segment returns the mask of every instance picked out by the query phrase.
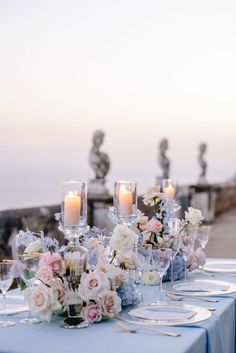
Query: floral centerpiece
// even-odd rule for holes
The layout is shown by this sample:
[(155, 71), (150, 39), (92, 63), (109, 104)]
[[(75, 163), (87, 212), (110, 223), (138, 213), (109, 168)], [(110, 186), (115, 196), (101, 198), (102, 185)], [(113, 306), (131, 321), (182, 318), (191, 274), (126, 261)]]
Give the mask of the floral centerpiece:
[(39, 269), (37, 275), (41, 283), (34, 289), (30, 295), (30, 309), (34, 315), (38, 315), (43, 320), (50, 321), (53, 312), (69, 312), (71, 305), (74, 305), (76, 312), (81, 315), (81, 320), (90, 324), (96, 322), (113, 317), (121, 310), (121, 300), (116, 291), (122, 283), (127, 281), (126, 274), (120, 269), (106, 262), (98, 264), (86, 270), (77, 279), (79, 283), (74, 283), (68, 279), (69, 275), (69, 271), (73, 272), (80, 267), (81, 259), (75, 254), (65, 260), (60, 254), (44, 253), (41, 257), (39, 264)]
[[(89, 238), (87, 253), (97, 252), (96, 261), (91, 262), (89, 257), (82, 259), (81, 255), (78, 251), (68, 252), (63, 252), (63, 247), (59, 252), (48, 251), (48, 248), (41, 254), (36, 275), (37, 279), (33, 289), (28, 293), (30, 310), (32, 314), (45, 321), (50, 321), (53, 314), (59, 314), (68, 318), (68, 323), (73, 322), (69, 320), (76, 317), (78, 323), (82, 323), (86, 326), (99, 321), (111, 318), (121, 311), (121, 299), (119, 295), (119, 290), (124, 284), (128, 282), (128, 276), (126, 271), (112, 264), (104, 245), (102, 236), (98, 236)], [(39, 243), (32, 243), (31, 250), (39, 249)], [(17, 267), (17, 271), (24, 270), (22, 264)], [(29, 258), (32, 252), (29, 252)]]
[[(154, 209), (154, 216), (149, 220), (143, 213), (139, 212), (137, 220), (134, 226), (134, 230), (139, 234), (139, 243), (149, 244), (154, 248), (170, 248), (174, 250), (176, 236), (181, 236), (182, 240), (180, 250), (173, 263), (174, 269), (174, 275), (175, 279), (180, 279), (184, 277), (184, 261), (181, 255), (181, 247), (184, 243), (185, 239), (192, 232), (196, 232), (197, 228), (204, 218), (200, 210), (189, 207), (187, 212), (185, 210), (185, 218), (181, 220), (175, 217), (175, 213), (174, 209), (175, 201), (172, 197), (164, 193), (161, 193), (159, 187), (153, 187), (146, 192), (144, 196), (143, 201), (146, 206), (152, 206)], [(205, 256), (201, 248), (200, 248), (195, 251), (192, 251), (188, 259), (188, 268), (190, 271), (205, 263)], [(165, 277), (166, 281), (170, 279), (170, 272), (169, 269)], [(149, 281), (148, 274), (146, 274), (147, 282)], [(151, 273), (152, 278), (151, 281), (155, 279)]]

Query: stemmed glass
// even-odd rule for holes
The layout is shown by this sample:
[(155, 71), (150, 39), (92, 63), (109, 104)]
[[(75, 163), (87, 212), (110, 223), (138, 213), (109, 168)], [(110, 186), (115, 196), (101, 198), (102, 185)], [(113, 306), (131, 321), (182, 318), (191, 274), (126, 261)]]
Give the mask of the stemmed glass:
[[(28, 294), (28, 298), (30, 298), (30, 294), (33, 288), (34, 283), (37, 279), (37, 272), (38, 270), (41, 253), (31, 252), (33, 253), (21, 253), (17, 254), (18, 260), (20, 262), (21, 266), (21, 276), (24, 281), (28, 286), (29, 290)], [(26, 325), (36, 324), (40, 322), (40, 320), (36, 318), (32, 317), (31, 318), (30, 309), (28, 318), (25, 318), (21, 320), (20, 319), (20, 323)]]
[(138, 259), (138, 269), (140, 278), (141, 290), (141, 299), (142, 303), (144, 301), (143, 294), (143, 276), (145, 272), (148, 268), (150, 266), (150, 262), (152, 253), (151, 252), (152, 246), (148, 244), (140, 244), (136, 246), (136, 251)]
[(184, 277), (186, 283), (187, 277), (187, 262), (189, 257), (193, 251), (194, 247), (195, 239), (196, 239), (194, 235), (184, 233), (181, 237), (181, 250), (182, 254), (185, 264)]
[(171, 254), (172, 250), (171, 249), (161, 248), (159, 249), (152, 249), (151, 261), (152, 265), (156, 271), (158, 275), (160, 280), (159, 285), (160, 292), (161, 296), (161, 300), (163, 299), (162, 294), (162, 281), (163, 277), (167, 271), (169, 267), (171, 258)]
[(168, 223), (169, 234), (173, 237), (172, 249), (171, 256), (171, 282), (175, 281), (174, 280), (173, 275), (173, 270), (174, 262), (175, 258), (178, 253), (179, 252), (181, 243), (180, 238), (179, 232), (181, 228), (181, 221), (177, 218), (171, 218)]
[(178, 235), (172, 237), (174, 237), (174, 240), (172, 244), (171, 259), (171, 282), (174, 282), (174, 264), (176, 256), (179, 253), (180, 249), (181, 241), (180, 236), (176, 236)]
[[(5, 318), (6, 316), (6, 294), (11, 285), (13, 281), (14, 277), (12, 270), (12, 267), (14, 263), (14, 260), (4, 260), (0, 261), (0, 288), (3, 295), (3, 300), (4, 298), (3, 305), (3, 312)], [(13, 326), (17, 323), (7, 320), (1, 320), (0, 323), (0, 327), (4, 327)]]
[(199, 226), (198, 231), (197, 238), (200, 244), (202, 249), (205, 249), (205, 247), (208, 242), (210, 236), (211, 228), (213, 227), (209, 226)]

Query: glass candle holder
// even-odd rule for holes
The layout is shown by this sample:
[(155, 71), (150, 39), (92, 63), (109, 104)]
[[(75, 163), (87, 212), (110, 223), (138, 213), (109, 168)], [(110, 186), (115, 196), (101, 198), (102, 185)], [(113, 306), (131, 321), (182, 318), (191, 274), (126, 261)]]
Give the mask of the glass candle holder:
[(174, 212), (177, 212), (180, 208), (180, 207), (177, 201), (178, 183), (178, 181), (174, 179), (163, 179), (162, 182), (162, 192), (169, 196), (170, 197), (174, 200), (173, 207)]
[(115, 211), (120, 219), (124, 220), (127, 219), (131, 219), (137, 216), (137, 184), (136, 182), (124, 181), (116, 181), (114, 187), (114, 207)]
[(162, 191), (166, 194), (170, 196), (174, 199), (176, 199), (177, 195), (178, 187), (178, 181), (173, 179), (163, 179), (162, 182)]
[(64, 181), (62, 187), (62, 206), (61, 204), (62, 212), (62, 222), (63, 230), (68, 233), (75, 232), (86, 227), (87, 223), (87, 190), (86, 183), (81, 181)]

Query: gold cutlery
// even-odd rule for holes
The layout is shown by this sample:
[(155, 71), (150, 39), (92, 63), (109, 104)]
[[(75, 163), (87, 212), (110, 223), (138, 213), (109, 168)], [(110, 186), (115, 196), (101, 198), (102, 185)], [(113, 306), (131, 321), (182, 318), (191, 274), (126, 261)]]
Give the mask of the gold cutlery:
[(207, 302), (216, 303), (220, 301), (217, 299), (207, 298), (199, 296), (182, 296), (184, 295), (179, 296), (179, 295), (167, 292), (165, 292), (165, 295), (172, 300), (177, 301), (181, 301), (187, 299), (195, 300), (194, 299), (205, 301)]
[(181, 335), (181, 334), (168, 331), (158, 329), (144, 326), (138, 326), (132, 329), (127, 327), (123, 324), (119, 322), (116, 323), (116, 324), (123, 332), (128, 333), (136, 333), (138, 331), (143, 330), (147, 330), (158, 333), (168, 336), (176, 337), (180, 337)]

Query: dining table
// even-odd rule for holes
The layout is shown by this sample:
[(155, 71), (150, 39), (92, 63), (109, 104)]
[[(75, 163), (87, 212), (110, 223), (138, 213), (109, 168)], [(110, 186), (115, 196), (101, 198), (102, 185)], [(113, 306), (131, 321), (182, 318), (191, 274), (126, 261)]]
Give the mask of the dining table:
[[(181, 336), (173, 337), (143, 328), (133, 333), (124, 331), (116, 324), (120, 321), (116, 318), (94, 324), (87, 328), (79, 329), (68, 329), (62, 328), (58, 325), (62, 318), (54, 315), (51, 322), (42, 322), (38, 324), (30, 325), (23, 325), (19, 323), (20, 319), (26, 316), (27, 312), (15, 313), (11, 315), (11, 320), (15, 321), (17, 325), (10, 327), (0, 328), (0, 353), (97, 353), (200, 353), (236, 353), (236, 293), (230, 294), (218, 295), (209, 298), (216, 298), (218, 302), (210, 302), (193, 297), (183, 298), (182, 302), (189, 304), (205, 307), (210, 309), (211, 317), (206, 320), (197, 323), (171, 326), (155, 326), (155, 328), (179, 334)], [(196, 270), (188, 274), (187, 281), (191, 281), (197, 279), (209, 280), (214, 279), (236, 283), (236, 273), (212, 273)], [(143, 295), (145, 303), (153, 303), (159, 299), (158, 286), (144, 286)], [(163, 290), (171, 290), (173, 285), (170, 281), (163, 284)], [(130, 323), (123, 322), (126, 328), (133, 329), (138, 326)], [(171, 299), (163, 294), (163, 300), (171, 304)], [(13, 293), (19, 293), (19, 290), (8, 291), (8, 297)], [(14, 299), (8, 298), (7, 303)], [(174, 282), (181, 283), (185, 280)]]

